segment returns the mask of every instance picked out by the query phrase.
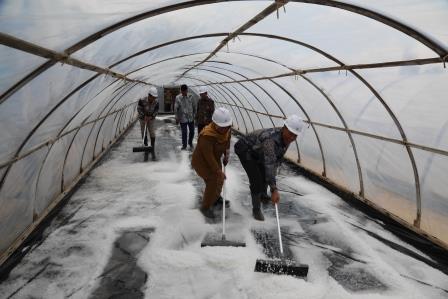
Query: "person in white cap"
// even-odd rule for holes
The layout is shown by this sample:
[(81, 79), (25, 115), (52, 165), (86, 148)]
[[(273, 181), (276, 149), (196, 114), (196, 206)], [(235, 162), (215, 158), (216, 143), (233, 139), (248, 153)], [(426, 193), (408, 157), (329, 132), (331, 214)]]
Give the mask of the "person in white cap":
[[(212, 122), (206, 126), (204, 128), (199, 135), (197, 144), (192, 155), (192, 166), (195, 171), (204, 181), (206, 185), (202, 200), (200, 210), (205, 217), (211, 218), (215, 218), (212, 207), (220, 197), (223, 184), (226, 177), (222, 169), (222, 164), (227, 165), (229, 158), (229, 153), (231, 133), (230, 129), (232, 124), (232, 119), (228, 110), (224, 108), (219, 108), (214, 111), (212, 118)], [(223, 158), (223, 162), (221, 164), (221, 158)]]
[[(304, 123), (302, 119), (296, 115), (290, 115), (284, 122), (284, 127), (257, 130), (248, 134), (235, 143), (234, 150), (247, 174), (249, 179), (253, 211), (253, 217), (257, 220), (264, 221), (264, 217), (261, 208), (261, 202), (268, 203), (269, 199), (274, 203), (278, 203), (280, 199), (276, 184), (276, 172), (291, 142), (295, 141), (297, 137), (304, 127)], [(267, 187), (270, 187), (271, 197), (267, 196)]]
[[(157, 100), (158, 94), (156, 87), (150, 87), (148, 94), (147, 99), (140, 99), (137, 106), (138, 118), (140, 123), (142, 139), (145, 135), (144, 144), (147, 147), (148, 143), (147, 135), (149, 134), (151, 142), (152, 152), (151, 152), (153, 160), (155, 159), (155, 149), (154, 151), (155, 143), (155, 119), (159, 109), (159, 104)], [(146, 135), (144, 134), (145, 126), (146, 124)]]
[(208, 92), (206, 87), (205, 86), (199, 88), (199, 92), (200, 98), (198, 101), (197, 105), (196, 122), (198, 130), (198, 135), (202, 130), (202, 129), (212, 121), (212, 116), (214, 112), (215, 108), (215, 104), (213, 100), (209, 97), (208, 96)]

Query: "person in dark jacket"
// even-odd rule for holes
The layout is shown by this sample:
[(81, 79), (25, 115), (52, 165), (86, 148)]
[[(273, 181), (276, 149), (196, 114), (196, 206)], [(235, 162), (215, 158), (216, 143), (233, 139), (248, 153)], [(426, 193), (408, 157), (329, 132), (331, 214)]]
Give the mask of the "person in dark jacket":
[(200, 99), (198, 101), (197, 105), (196, 122), (198, 130), (198, 134), (200, 133), (205, 126), (212, 122), (212, 116), (214, 112), (215, 108), (215, 104), (213, 100), (212, 99), (208, 97), (208, 93), (206, 87), (201, 87), (199, 90)]
[(267, 201), (267, 187), (270, 187), (272, 203), (278, 203), (280, 199), (276, 184), (276, 172), (290, 143), (296, 140), (298, 134), (302, 131), (304, 124), (303, 120), (296, 115), (292, 115), (285, 120), (283, 127), (257, 130), (250, 133), (240, 139), (234, 146), (235, 152), (239, 158), (242, 165), (248, 175), (252, 200), (253, 216), (256, 220), (264, 221), (264, 217), (261, 211), (261, 201)]
[[(156, 87), (150, 87), (148, 94), (147, 99), (140, 99), (137, 106), (138, 118), (140, 123), (142, 139), (145, 137), (144, 141), (144, 145), (147, 146), (148, 142), (147, 136), (150, 135), (151, 144), (152, 150), (152, 154), (153, 160), (155, 157), (155, 149), (154, 151), (155, 143), (155, 119), (158, 113), (159, 108), (159, 104), (157, 100), (158, 94)], [(145, 136), (144, 132), (145, 126), (147, 131)]]
[[(208, 218), (215, 218), (212, 208), (216, 201), (219, 200), (223, 185), (226, 176), (222, 169), (222, 163), (225, 165), (228, 164), (231, 133), (230, 128), (232, 124), (232, 119), (228, 110), (224, 108), (217, 108), (212, 117), (212, 122), (205, 127), (199, 135), (197, 145), (193, 152), (191, 165), (196, 172), (204, 181), (206, 185), (203, 196), (200, 210), (203, 215)], [(221, 163), (221, 158), (223, 158), (223, 162)]]

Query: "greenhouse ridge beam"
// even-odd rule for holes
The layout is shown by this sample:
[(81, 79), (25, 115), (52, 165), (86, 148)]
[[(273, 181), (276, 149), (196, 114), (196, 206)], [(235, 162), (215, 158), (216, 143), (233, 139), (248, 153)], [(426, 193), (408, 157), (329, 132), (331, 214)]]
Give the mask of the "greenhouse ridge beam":
[(348, 65), (344, 65), (332, 67), (317, 68), (313, 68), (301, 70), (294, 70), (290, 72), (285, 73), (273, 76), (266, 76), (247, 79), (242, 80), (226, 81), (216, 82), (213, 84), (225, 84), (241, 82), (248, 82), (272, 79), (302, 75), (309, 73), (315, 73), (337, 71), (352, 71), (358, 69), (369, 69), (389, 67), (420, 65), (439, 63), (442, 62), (440, 58), (427, 58), (423, 59), (408, 60), (378, 63), (364, 64)]
[(86, 63), (74, 58), (69, 57), (69, 55), (44, 48), (40, 46), (31, 43), (11, 36), (0, 32), (0, 44), (38, 56), (48, 59), (54, 62), (59, 62), (73, 66), (83, 69), (89, 70), (101, 74), (109, 75), (116, 78), (131, 82), (135, 82), (140, 83), (146, 85), (152, 85), (148, 83), (138, 80), (128, 78), (124, 75), (111, 70), (100, 67), (92, 64)]
[(259, 22), (275, 11), (287, 4), (288, 0), (275, 0), (275, 2), (271, 4), (266, 8), (254, 17), (240, 27), (232, 33), (229, 33), (227, 37), (223, 39), (216, 49), (210, 53), (208, 57), (207, 57), (202, 61), (193, 66), (182, 73), (178, 80), (182, 78), (186, 74), (193, 69), (199, 66), (207, 61), (211, 58), (224, 47), (228, 44), (228, 42), (235, 38), (240, 34)]

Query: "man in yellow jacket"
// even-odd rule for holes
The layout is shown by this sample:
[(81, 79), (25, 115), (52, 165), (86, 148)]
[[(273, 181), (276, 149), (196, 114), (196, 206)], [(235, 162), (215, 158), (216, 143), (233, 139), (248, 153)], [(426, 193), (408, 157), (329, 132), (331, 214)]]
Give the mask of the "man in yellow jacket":
[(228, 164), (231, 133), (230, 129), (232, 124), (232, 119), (228, 110), (224, 108), (217, 108), (212, 115), (212, 122), (205, 127), (199, 135), (197, 144), (192, 156), (192, 166), (195, 171), (204, 181), (206, 185), (200, 210), (205, 217), (213, 219), (215, 217), (212, 208), (213, 204), (217, 201), (220, 195), (224, 181), (227, 178), (222, 170), (221, 158), (224, 157), (223, 161), (224, 165)]

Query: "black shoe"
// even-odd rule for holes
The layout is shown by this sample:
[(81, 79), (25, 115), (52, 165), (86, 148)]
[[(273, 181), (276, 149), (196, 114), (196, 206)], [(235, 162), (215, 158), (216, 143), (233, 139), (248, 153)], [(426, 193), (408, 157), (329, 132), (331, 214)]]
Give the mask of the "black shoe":
[(193, 145), (194, 144), (189, 144), (190, 151), (191, 150), (194, 148)]
[[(220, 195), (217, 200), (214, 204), (214, 207), (222, 207), (223, 202), (222, 201), (223, 199)], [(230, 207), (230, 201), (226, 200), (225, 201), (225, 207), (228, 208)]]
[(264, 217), (262, 213), (261, 209), (253, 209), (253, 218), (259, 221), (264, 221)]
[(267, 204), (271, 203), (271, 197), (269, 195), (265, 194), (263, 194), (262, 196), (261, 194), (260, 200), (263, 204)]
[(148, 139), (145, 135), (144, 140), (144, 145), (147, 146), (148, 146)]
[(181, 150), (186, 150), (186, 146), (182, 146)]
[(215, 219), (215, 216), (211, 208), (207, 209), (201, 207), (200, 209), (199, 209), (202, 214), (207, 218), (211, 219)]

